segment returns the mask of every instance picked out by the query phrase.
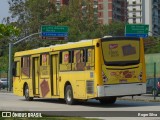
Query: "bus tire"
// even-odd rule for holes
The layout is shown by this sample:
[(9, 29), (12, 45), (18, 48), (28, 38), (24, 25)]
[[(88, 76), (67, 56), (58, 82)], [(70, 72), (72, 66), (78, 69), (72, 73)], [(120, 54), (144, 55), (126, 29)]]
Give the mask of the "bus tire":
[(65, 100), (68, 105), (72, 105), (75, 104), (75, 99), (73, 97), (73, 91), (71, 85), (67, 85), (65, 89)]
[(28, 85), (25, 85), (25, 89), (24, 94), (26, 100), (28, 101), (32, 101), (33, 99), (33, 97), (29, 97), (29, 89)]
[(115, 97), (105, 97), (107, 98), (103, 98), (99, 99), (100, 103), (103, 104), (114, 104), (115, 103), (117, 98)]

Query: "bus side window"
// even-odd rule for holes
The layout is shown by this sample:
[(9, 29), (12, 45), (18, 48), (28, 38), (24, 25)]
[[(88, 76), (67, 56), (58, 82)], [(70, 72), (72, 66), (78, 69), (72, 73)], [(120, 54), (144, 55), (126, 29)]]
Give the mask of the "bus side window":
[(63, 55), (59, 57), (61, 57), (60, 60), (61, 58), (60, 63), (60, 71), (70, 71), (71, 69), (71, 52), (69, 51), (63, 51), (62, 54)]
[(45, 53), (46, 54), (41, 54), (40, 61), (40, 65), (43, 66), (47, 66), (49, 63), (49, 57), (48, 59), (49, 55)]
[(83, 62), (88, 62), (88, 49), (83, 49)]
[(49, 72), (50, 74), (49, 70), (50, 72), (49, 65), (49, 54), (47, 53), (43, 53), (42, 55), (41, 53), (40, 60), (40, 78), (48, 78), (49, 76)]
[(84, 57), (84, 50), (82, 49), (78, 50), (74, 50), (74, 59), (73, 68), (72, 66), (73, 70), (81, 71), (85, 70), (85, 66)]
[(21, 73), (22, 77), (23, 78), (29, 78), (30, 76), (30, 57), (29, 56), (25, 56), (21, 58), (21, 69), (22, 67), (21, 71), (22, 75)]
[(59, 64), (62, 64), (62, 52), (60, 52), (59, 57)]
[(88, 50), (87, 48), (86, 59), (87, 59), (86, 62), (86, 70), (94, 70), (94, 58), (95, 60), (94, 55), (94, 49), (93, 48), (89, 48)]
[(19, 77), (20, 75), (20, 63), (21, 62), (18, 61), (14, 62), (13, 72), (12, 70), (12, 72), (14, 77)]
[(69, 51), (69, 63), (72, 63), (74, 59), (74, 51)]

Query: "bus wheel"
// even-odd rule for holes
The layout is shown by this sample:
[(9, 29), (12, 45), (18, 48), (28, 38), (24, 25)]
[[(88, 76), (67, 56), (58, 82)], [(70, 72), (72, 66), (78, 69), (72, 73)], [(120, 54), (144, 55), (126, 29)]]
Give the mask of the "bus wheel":
[(117, 98), (115, 97), (106, 97), (108, 98), (103, 98), (99, 99), (100, 103), (103, 104), (114, 104), (115, 103)]
[(66, 89), (65, 90), (65, 100), (68, 105), (72, 105), (76, 102), (75, 101), (73, 97), (73, 91), (71, 85), (67, 85)]
[(32, 101), (33, 99), (33, 97), (29, 97), (29, 88), (27, 84), (25, 87), (24, 96), (25, 94), (25, 99), (28, 101)]

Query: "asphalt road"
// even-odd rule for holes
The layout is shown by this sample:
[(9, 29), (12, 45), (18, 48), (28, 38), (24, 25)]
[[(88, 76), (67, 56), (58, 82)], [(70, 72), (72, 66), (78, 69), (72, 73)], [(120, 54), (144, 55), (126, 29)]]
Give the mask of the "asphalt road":
[[(125, 100), (118, 99), (114, 105), (102, 105), (96, 100), (90, 100), (87, 102), (82, 102), (76, 105), (67, 105), (64, 101), (60, 101), (57, 99), (34, 99), (34, 101), (25, 101), (24, 97), (22, 97), (16, 96), (11, 93), (0, 93), (0, 110), (17, 110), (22, 111), (20, 110), (27, 111), (33, 110), (36, 111), (55, 111), (53, 110), (60, 111), (107, 111), (123, 111), (128, 110), (132, 111), (135, 110), (144, 111), (149, 110), (156, 111), (160, 111), (160, 102), (154, 102), (142, 101), (142, 99), (143, 97), (143, 100), (154, 100), (153, 96), (149, 95), (139, 96), (133, 98), (133, 99), (137, 101), (133, 101), (132, 102), (132, 97), (124, 97)], [(158, 97), (155, 99), (159, 101), (160, 97)], [(139, 98), (141, 101), (138, 101)]]
[[(128, 116), (135, 117), (137, 114), (137, 117), (143, 117), (144, 114), (140, 114), (143, 113), (148, 114), (152, 112), (153, 113), (153, 117), (156, 117), (156, 120), (160, 119), (159, 117), (154, 116), (154, 114), (160, 116), (160, 102), (155, 102), (141, 101), (143, 100), (138, 101), (138, 99), (134, 97), (134, 100), (131, 99), (131, 97), (125, 97), (125, 100), (119, 99), (118, 99), (114, 105), (102, 105), (96, 100), (90, 100), (86, 102), (82, 102), (76, 105), (67, 105), (64, 101), (60, 101), (57, 99), (34, 99), (34, 101), (25, 101), (24, 97), (22, 97), (16, 96), (11, 93), (0, 93), (0, 111), (38, 111), (48, 115), (62, 115), (67, 116), (69, 113), (69, 116), (82, 116), (80, 115), (87, 117), (99, 117), (101, 118), (110, 116), (113, 117), (117, 115), (118, 116), (122, 116), (130, 117)], [(152, 99), (154, 98), (150, 95), (143, 95), (145, 96), (141, 96), (141, 98), (147, 99)], [(160, 97), (156, 98), (160, 100)], [(126, 111), (131, 111), (129, 112), (124, 112)]]

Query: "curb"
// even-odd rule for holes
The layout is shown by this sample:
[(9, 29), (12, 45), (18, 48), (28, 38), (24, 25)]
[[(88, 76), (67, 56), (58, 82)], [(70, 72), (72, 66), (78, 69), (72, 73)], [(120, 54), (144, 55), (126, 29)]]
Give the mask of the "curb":
[(145, 96), (141, 96), (139, 99), (137, 96), (132, 97), (134, 98), (130, 97), (126, 97), (118, 98), (118, 100), (126, 100), (135, 101), (139, 101), (152, 102), (160, 102), (160, 97), (157, 98), (157, 96), (154, 101), (154, 97), (149, 97), (149, 98)]

